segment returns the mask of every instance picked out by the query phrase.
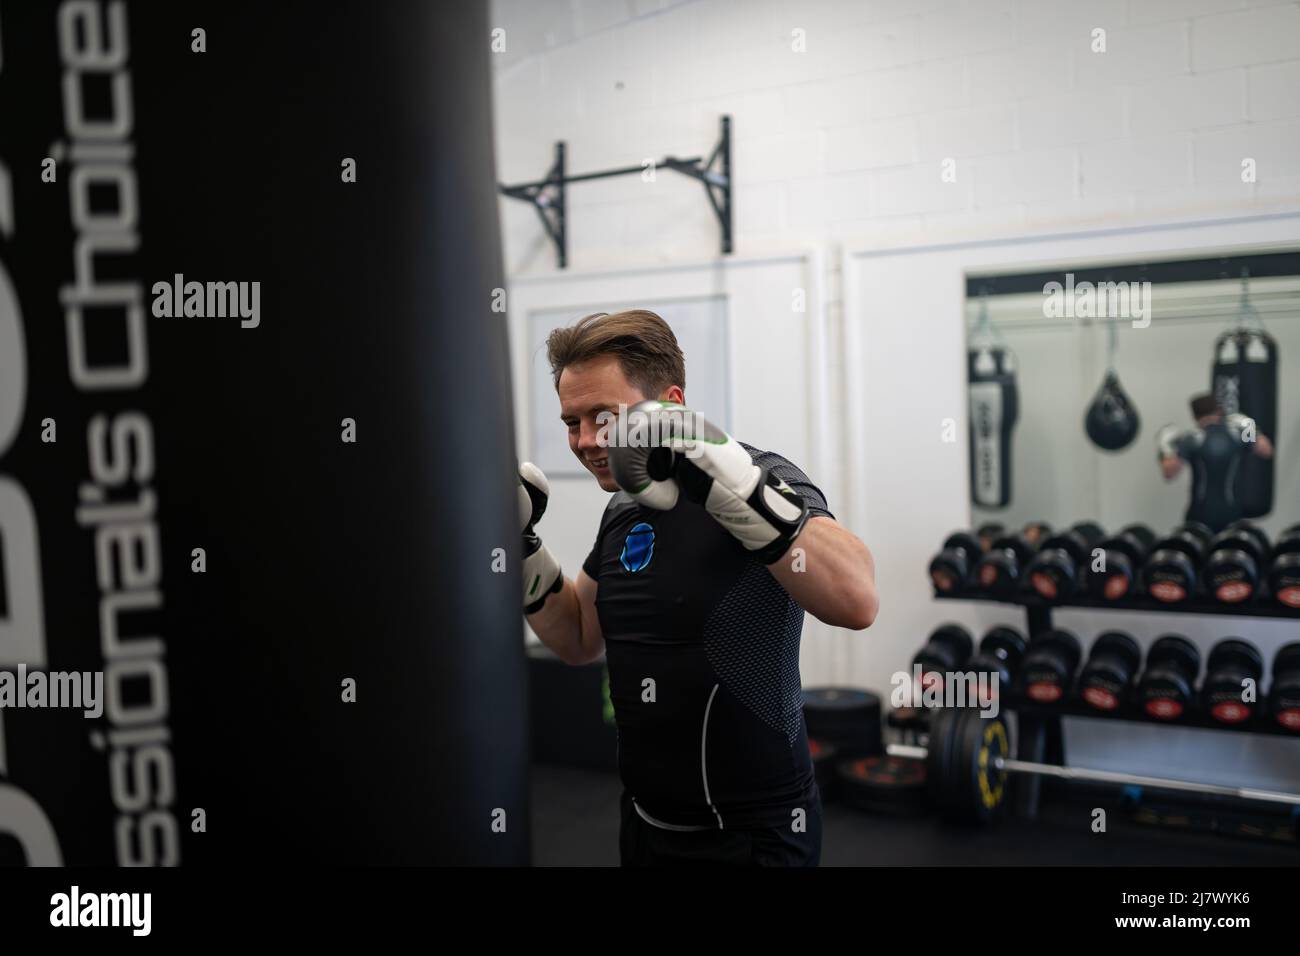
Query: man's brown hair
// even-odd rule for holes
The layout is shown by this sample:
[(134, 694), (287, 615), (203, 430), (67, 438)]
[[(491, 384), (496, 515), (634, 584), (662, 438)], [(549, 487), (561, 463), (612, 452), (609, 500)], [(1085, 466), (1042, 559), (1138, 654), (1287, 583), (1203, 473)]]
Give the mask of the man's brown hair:
[(648, 397), (654, 398), (673, 384), (685, 389), (685, 371), (683, 355), (672, 330), (660, 316), (648, 310), (632, 309), (611, 314), (597, 313), (586, 316), (573, 325), (554, 330), (547, 339), (548, 356), (557, 390), (561, 374), (566, 367), (604, 355), (616, 355), (625, 377)]

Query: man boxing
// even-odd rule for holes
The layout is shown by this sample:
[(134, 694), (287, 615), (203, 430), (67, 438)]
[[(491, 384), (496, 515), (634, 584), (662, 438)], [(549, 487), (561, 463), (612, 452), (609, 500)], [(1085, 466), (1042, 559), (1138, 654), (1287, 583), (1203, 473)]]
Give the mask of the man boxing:
[[(520, 469), (526, 615), (538, 637), (567, 663), (581, 664), (606, 655), (619, 741), (619, 764), (623, 785), (620, 855), (623, 865), (709, 863), (816, 866), (820, 859), (821, 809), (802, 716), (799, 647), (804, 611), (833, 626), (866, 629), (878, 612), (873, 560), (866, 546), (834, 520), (821, 493), (798, 468), (779, 455), (742, 444), (684, 408), (684, 359), (669, 325), (650, 311), (592, 315), (550, 334), (549, 357), (571, 449), (604, 491), (615, 492), (604, 511), (594, 546), (576, 577), (566, 579), (534, 528), (546, 505), (547, 480), (527, 462)], [(611, 440), (619, 413), (640, 415), (657, 447), (624, 447)]]
[(1207, 393), (1193, 397), (1190, 404), (1197, 428), (1182, 430), (1170, 424), (1157, 433), (1158, 459), (1165, 480), (1170, 481), (1181, 472), (1185, 463), (1192, 467), (1192, 488), (1185, 520), (1201, 522), (1217, 533), (1244, 515), (1236, 494), (1236, 482), (1241, 460), (1247, 453), (1270, 459), (1273, 453), (1272, 443), (1267, 436), (1255, 434), (1254, 420), (1239, 414), (1224, 415), (1214, 396)]

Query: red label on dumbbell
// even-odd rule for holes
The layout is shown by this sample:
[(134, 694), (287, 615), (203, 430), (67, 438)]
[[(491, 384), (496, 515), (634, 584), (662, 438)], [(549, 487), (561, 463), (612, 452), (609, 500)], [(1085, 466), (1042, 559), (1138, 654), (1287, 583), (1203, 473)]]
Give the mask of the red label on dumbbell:
[(1236, 603), (1248, 599), (1253, 593), (1253, 586), (1248, 583), (1239, 581), (1230, 582), (1220, 586), (1215, 593), (1218, 600), (1227, 603)]
[(1282, 603), (1291, 607), (1300, 607), (1300, 586), (1283, 588), (1277, 592), (1277, 599)]
[(1122, 598), (1127, 594), (1129, 586), (1128, 578), (1123, 575), (1112, 575), (1107, 580), (1104, 586), (1104, 595), (1107, 600), (1117, 600)]
[(1214, 705), (1210, 711), (1214, 719), (1222, 723), (1235, 724), (1247, 720), (1251, 714), (1251, 709), (1238, 701), (1225, 701)]
[(1151, 595), (1161, 601), (1168, 603), (1182, 601), (1186, 596), (1187, 592), (1182, 586), (1174, 582), (1162, 581), (1151, 585), (1149, 589)]
[(954, 579), (949, 575), (939, 572), (932, 572), (932, 579), (937, 589), (944, 592), (951, 591), (954, 586)]
[(936, 686), (942, 686), (943, 676), (939, 671), (929, 671), (923, 673), (920, 680), (922, 691), (926, 690)]
[(1042, 702), (1054, 702), (1060, 699), (1063, 691), (1059, 685), (1050, 683), (1041, 682), (1028, 685), (1027, 690), (1028, 696), (1034, 700)]
[(986, 587), (990, 587), (997, 581), (997, 570), (992, 564), (986, 564), (980, 571), (979, 579), (981, 584)]
[(1176, 718), (1182, 714), (1184, 709), (1182, 703), (1169, 698), (1158, 698), (1146, 702), (1145, 711), (1151, 716), (1160, 719), (1171, 719)]
[(1044, 597), (1050, 599), (1056, 598), (1058, 592), (1056, 583), (1048, 574), (1041, 572), (1035, 572), (1031, 577), (1031, 581), (1036, 591)]
[(1286, 729), (1294, 731), (1300, 731), (1300, 710), (1296, 709), (1288, 709), (1277, 712), (1277, 722)]
[(1118, 707), (1119, 701), (1116, 695), (1100, 687), (1087, 687), (1082, 693), (1083, 699), (1094, 708), (1102, 710), (1113, 710)]

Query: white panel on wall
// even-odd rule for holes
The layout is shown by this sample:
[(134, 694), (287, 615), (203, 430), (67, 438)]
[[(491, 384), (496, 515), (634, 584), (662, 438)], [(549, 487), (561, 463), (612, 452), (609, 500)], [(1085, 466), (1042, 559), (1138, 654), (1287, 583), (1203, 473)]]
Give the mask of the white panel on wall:
[(583, 316), (598, 312), (612, 313), (628, 308), (648, 309), (660, 315), (672, 329), (685, 358), (687, 373), (687, 404), (726, 431), (731, 429), (730, 400), (730, 364), (728, 348), (726, 297), (715, 295), (681, 300), (645, 301), (615, 304), (606, 302), (574, 307), (537, 309), (528, 314), (528, 347), (531, 358), (529, 393), (531, 397), (529, 431), (531, 460), (550, 477), (587, 475), (568, 447), (567, 433), (560, 421), (559, 403), (546, 353), (546, 338), (555, 328), (571, 325)]

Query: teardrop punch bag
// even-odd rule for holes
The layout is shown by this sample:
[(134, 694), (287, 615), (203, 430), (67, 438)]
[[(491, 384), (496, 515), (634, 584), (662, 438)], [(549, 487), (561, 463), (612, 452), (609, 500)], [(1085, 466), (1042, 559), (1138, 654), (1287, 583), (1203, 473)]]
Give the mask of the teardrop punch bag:
[(1257, 312), (1249, 300), (1247, 280), (1243, 275), (1241, 303), (1236, 327), (1221, 334), (1216, 341), (1212, 371), (1212, 390), (1224, 414), (1242, 413), (1255, 421), (1258, 434), (1267, 436), (1275, 445), (1274, 457), (1266, 458), (1252, 454), (1242, 457), (1236, 484), (1236, 493), (1246, 517), (1261, 517), (1273, 510), (1276, 446), (1278, 439), (1278, 347), (1276, 341), (1263, 327)]
[(1014, 353), (1003, 344), (995, 343), (996, 331), (989, 320), (985, 302), (981, 298), (979, 318), (972, 333), (968, 357), (968, 383), (970, 430), (970, 476), (972, 500), (975, 505), (987, 508), (1007, 507), (1012, 497), (1013, 430), (1018, 418), (1018, 391)]
[(1121, 385), (1115, 367), (1115, 358), (1117, 350), (1117, 332), (1114, 320), (1108, 320), (1108, 365), (1102, 385), (1087, 410), (1084, 422), (1086, 434), (1093, 443), (1104, 450), (1117, 451), (1129, 446), (1136, 438), (1140, 430), (1140, 419), (1136, 407)]
[[(128, 2), (2, 3), (0, 95), (0, 359), (0, 668), (103, 674), (102, 715), (65, 707), (0, 711), (0, 863), (239, 865), (520, 864), (528, 863), (526, 676), (516, 559), (494, 574), (488, 556), (519, 541), (506, 316), (492, 311), (493, 289), (504, 288), (494, 170), (487, 5), (419, 0), (173, 4)], [(179, 313), (165, 308), (176, 285), (199, 289)], [(57, 179), (42, 182), (43, 158), (53, 153)]]

